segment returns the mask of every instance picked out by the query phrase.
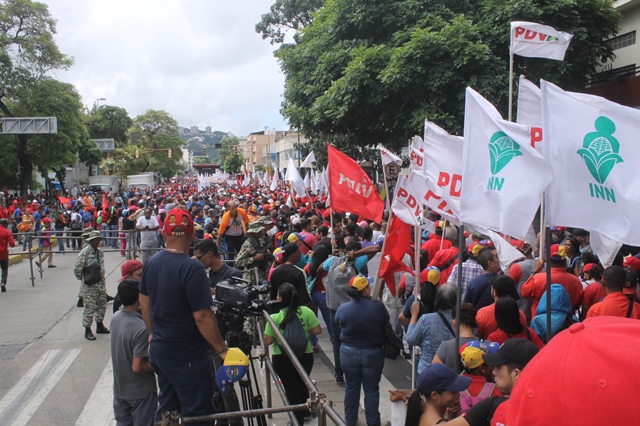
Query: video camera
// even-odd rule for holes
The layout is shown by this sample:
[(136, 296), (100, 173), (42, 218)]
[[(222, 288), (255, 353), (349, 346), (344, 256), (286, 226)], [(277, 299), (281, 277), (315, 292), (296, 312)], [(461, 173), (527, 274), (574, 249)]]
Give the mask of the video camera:
[(279, 309), (279, 302), (274, 300), (266, 300), (259, 297), (270, 292), (270, 285), (265, 279), (261, 279), (258, 284), (254, 284), (247, 280), (236, 277), (231, 277), (231, 279), (219, 282), (216, 286), (216, 297), (215, 306), (219, 312), (224, 313), (230, 311), (245, 316), (261, 316), (263, 310), (270, 314), (277, 312)]

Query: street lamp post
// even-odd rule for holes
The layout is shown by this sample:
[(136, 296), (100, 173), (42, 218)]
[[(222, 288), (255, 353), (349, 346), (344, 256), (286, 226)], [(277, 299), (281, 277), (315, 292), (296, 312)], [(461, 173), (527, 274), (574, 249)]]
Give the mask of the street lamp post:
[(100, 101), (106, 101), (106, 98), (101, 97), (96, 100), (96, 105), (98, 109), (100, 106)]

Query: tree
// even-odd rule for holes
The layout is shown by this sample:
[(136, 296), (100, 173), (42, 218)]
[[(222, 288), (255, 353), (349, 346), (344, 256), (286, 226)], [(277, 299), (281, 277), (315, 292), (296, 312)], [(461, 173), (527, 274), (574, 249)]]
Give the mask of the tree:
[(326, 143), (331, 142), (340, 149), (357, 154), (361, 147), (375, 146), (379, 143), (397, 151), (412, 135), (422, 134), (424, 119), (428, 118), (454, 133), (460, 133), (463, 124), (465, 87), (472, 86), (498, 107), (506, 116), (508, 93), (508, 54), (510, 21), (518, 20), (539, 22), (575, 34), (564, 61), (516, 57), (515, 74), (525, 73), (532, 80), (544, 78), (571, 90), (583, 90), (586, 78), (593, 73), (598, 62), (612, 57), (612, 51), (604, 40), (616, 33), (619, 16), (608, 0), (586, 0), (578, 2), (505, 2), (501, 0), (484, 0), (480, 2), (440, 0), (381, 0), (374, 3), (363, 0), (329, 0), (314, 16), (313, 22), (301, 31), (297, 44), (285, 44), (276, 53), (286, 78), (282, 112), (293, 128), (299, 128), (309, 138), (317, 156), (321, 157)]
[[(71, 155), (75, 154), (75, 149), (83, 136), (83, 126), (78, 126), (75, 120), (76, 108), (79, 97), (72, 86), (60, 83), (45, 76), (48, 72), (58, 69), (68, 69), (73, 63), (73, 59), (60, 52), (53, 38), (56, 31), (56, 23), (50, 16), (47, 5), (27, 0), (0, 0), (0, 94), (0, 111), (4, 117), (36, 116), (52, 116), (65, 115), (58, 118), (59, 135), (34, 136), (30, 135), (21, 135), (13, 137), (3, 137), (5, 145), (13, 144), (15, 157), (11, 164), (19, 164), (18, 177), (19, 185), (23, 195), (27, 190), (32, 178), (34, 166), (41, 166), (43, 170), (52, 167), (59, 169), (61, 159), (70, 159), (70, 153), (64, 149), (72, 149)], [(49, 96), (48, 90), (52, 90), (72, 103), (65, 105), (53, 96)]]
[(225, 136), (220, 142), (220, 147), (217, 153), (217, 156), (215, 160), (217, 164), (225, 164), (227, 157), (234, 153), (237, 153), (239, 148), (239, 141), (237, 137), (233, 136)]
[(142, 168), (139, 172), (155, 171), (165, 178), (173, 177), (181, 168), (180, 163), (180, 149), (184, 142), (179, 136), (178, 123), (169, 113), (159, 110), (148, 110), (143, 114), (138, 116), (133, 120), (133, 124), (128, 133), (131, 145), (137, 149)]
[(277, 0), (271, 7), (269, 13), (262, 15), (260, 22), (256, 24), (255, 29), (257, 33), (261, 33), (263, 39), (269, 38), (271, 44), (278, 44), (283, 43), (288, 30), (293, 30), (294, 34), (293, 38), (297, 41), (297, 35), (300, 30), (310, 24), (312, 20), (312, 13), (322, 7), (324, 0)]
[(129, 142), (127, 133), (133, 124), (133, 120), (129, 116), (125, 109), (115, 106), (108, 105), (100, 106), (94, 105), (85, 118), (89, 132), (92, 139), (114, 138), (116, 147), (121, 148)]
[(244, 158), (241, 154), (237, 153), (230, 153), (226, 158), (224, 164), (224, 171), (229, 174), (236, 174), (240, 172), (243, 164), (244, 166)]
[(100, 165), (103, 159), (103, 154), (93, 139), (87, 139), (83, 140), (78, 148), (78, 157), (79, 161), (83, 163), (91, 169), (91, 166)]

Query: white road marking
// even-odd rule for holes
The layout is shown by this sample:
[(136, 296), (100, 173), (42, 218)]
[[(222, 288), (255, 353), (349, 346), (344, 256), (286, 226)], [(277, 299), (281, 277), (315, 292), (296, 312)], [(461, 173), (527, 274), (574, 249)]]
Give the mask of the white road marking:
[(82, 349), (72, 349), (70, 350), (50, 350), (44, 353), (40, 358), (0, 401), (0, 425), (25, 426), (38, 408), (78, 355)]
[(115, 425), (115, 420), (113, 410), (113, 384), (112, 363), (110, 359), (98, 381), (83, 410), (75, 424), (77, 426), (110, 426)]

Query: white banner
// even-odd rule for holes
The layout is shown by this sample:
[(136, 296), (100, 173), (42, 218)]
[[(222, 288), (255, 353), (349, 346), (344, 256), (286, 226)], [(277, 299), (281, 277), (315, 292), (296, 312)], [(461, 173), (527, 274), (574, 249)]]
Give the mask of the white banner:
[(521, 239), (526, 239), (542, 195), (552, 178), (551, 169), (546, 160), (530, 146), (529, 127), (503, 120), (494, 106), (472, 89), (468, 87), (466, 92), (463, 155), (463, 177), (460, 204), (460, 218), (461, 222), (485, 227)]
[(510, 52), (525, 57), (535, 57), (559, 60), (564, 60), (565, 53), (573, 36), (565, 32), (557, 31), (552, 27), (530, 22), (519, 21), (511, 22), (511, 31)]
[(576, 227), (599, 232), (616, 241), (632, 245), (640, 245), (640, 229), (637, 225), (640, 208), (638, 164), (640, 164), (640, 152), (637, 141), (640, 133), (640, 110), (620, 105), (595, 96), (577, 95), (565, 91), (550, 83), (542, 81), (544, 149), (553, 171), (554, 180), (546, 192), (546, 211), (548, 223), (556, 225)]
[(393, 213), (406, 223), (415, 226), (420, 226), (420, 222), (422, 217), (422, 204), (420, 201), (420, 195), (408, 179), (401, 175), (400, 174), (396, 186), (392, 206)]
[(289, 156), (288, 164), (285, 177), (285, 180), (290, 182), (293, 188), (296, 193), (302, 196), (306, 193), (305, 189), (305, 185), (304, 181), (294, 163), (293, 159)]
[(300, 168), (312, 168), (313, 166), (312, 162), (313, 163), (316, 162), (315, 156), (313, 151), (311, 151), (307, 156), (303, 162), (300, 166)]
[(539, 153), (543, 154), (543, 148), (542, 116), (541, 93), (539, 88), (533, 83), (528, 80), (523, 76), (520, 76), (519, 81), (517, 109), (517, 123), (529, 126), (531, 138), (530, 143)]
[(459, 221), (457, 215), (446, 202), (435, 194), (440, 191), (435, 182), (428, 179), (420, 173), (415, 172), (410, 175), (409, 179), (419, 197), (420, 200), (423, 205), (435, 211), (442, 216), (453, 223), (459, 226)]
[(414, 136), (411, 141), (409, 149), (410, 165), (410, 173), (416, 172), (424, 174), (426, 170), (425, 151), (425, 147), (423, 139), (419, 136)]
[(395, 163), (396, 165), (401, 166), (403, 162), (401, 158), (390, 151), (380, 144), (379, 143), (378, 148), (380, 150), (382, 165), (383, 167), (391, 163)]

